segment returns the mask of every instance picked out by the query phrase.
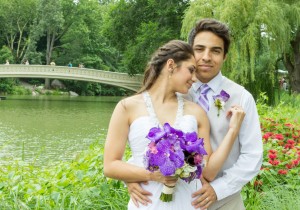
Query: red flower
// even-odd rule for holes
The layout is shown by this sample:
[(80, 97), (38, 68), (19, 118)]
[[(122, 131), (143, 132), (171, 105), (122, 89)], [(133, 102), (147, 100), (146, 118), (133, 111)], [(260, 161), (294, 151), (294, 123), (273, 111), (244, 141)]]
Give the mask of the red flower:
[(271, 132), (267, 132), (263, 135), (263, 139), (268, 140), (268, 138), (272, 136), (274, 134)]
[(286, 164), (286, 168), (289, 169), (293, 168), (294, 166), (293, 161), (292, 163)]
[(267, 152), (274, 154), (277, 154), (277, 150), (271, 149)]
[(275, 154), (269, 153), (268, 157), (270, 158), (268, 159), (275, 159), (277, 156), (277, 154)]
[(286, 175), (288, 172), (287, 170), (281, 169), (279, 171), (278, 169), (278, 174)]
[(281, 134), (275, 134), (275, 139), (282, 140), (284, 139), (284, 136)]
[(295, 141), (291, 139), (288, 139), (287, 142), (289, 144), (295, 144)]
[(293, 164), (296, 166), (298, 166), (300, 162), (299, 156), (298, 159), (292, 160)]
[(293, 144), (289, 144), (288, 143), (283, 147), (287, 149), (287, 148), (291, 149), (295, 146)]
[(281, 161), (275, 160), (269, 160), (268, 162), (274, 166), (278, 165), (280, 162)]
[(284, 125), (287, 127), (292, 127), (294, 126), (290, 123), (285, 123)]

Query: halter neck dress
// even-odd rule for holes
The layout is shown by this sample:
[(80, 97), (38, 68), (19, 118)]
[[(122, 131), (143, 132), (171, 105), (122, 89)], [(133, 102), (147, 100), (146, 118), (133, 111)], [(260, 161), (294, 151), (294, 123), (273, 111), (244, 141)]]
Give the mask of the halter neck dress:
[[(162, 202), (159, 197), (160, 197), (163, 186), (163, 184), (157, 182), (151, 181), (146, 185), (140, 184), (144, 189), (152, 193), (153, 195), (149, 197), (152, 201), (152, 204), (148, 204), (147, 206), (140, 204), (139, 208), (135, 206), (131, 199), (128, 204), (128, 210), (195, 210), (191, 203), (193, 201), (192, 197), (192, 193), (201, 188), (201, 184), (200, 180), (194, 180), (189, 184), (182, 180), (178, 179), (173, 196), (173, 200), (170, 202)], [(145, 116), (141, 116), (134, 120), (130, 126), (128, 137), (129, 145), (132, 153), (132, 157), (127, 161), (130, 163), (144, 168), (144, 156), (147, 146), (150, 141), (146, 137), (149, 131), (153, 127), (162, 127), (157, 117), (152, 103), (151, 98), (148, 92), (143, 92), (143, 96), (146, 107), (149, 115)], [(183, 98), (179, 95), (177, 95), (178, 107), (176, 115), (176, 119), (173, 125), (170, 125), (185, 132), (192, 132), (197, 131), (197, 121), (195, 117), (191, 115), (184, 115), (184, 103)]]

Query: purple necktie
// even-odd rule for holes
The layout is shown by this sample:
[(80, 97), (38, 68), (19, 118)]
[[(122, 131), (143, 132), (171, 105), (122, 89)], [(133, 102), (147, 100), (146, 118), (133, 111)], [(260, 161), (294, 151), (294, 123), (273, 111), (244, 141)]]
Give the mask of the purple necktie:
[(209, 111), (209, 102), (207, 96), (207, 94), (210, 89), (210, 88), (207, 84), (203, 84), (200, 88), (200, 93), (199, 100), (198, 104), (207, 112)]

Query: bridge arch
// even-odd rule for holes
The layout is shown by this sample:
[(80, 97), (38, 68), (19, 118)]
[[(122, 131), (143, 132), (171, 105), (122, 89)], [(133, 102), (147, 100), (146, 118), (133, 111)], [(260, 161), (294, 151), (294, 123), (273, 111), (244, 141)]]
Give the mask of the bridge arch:
[(130, 76), (126, 73), (112, 72), (100, 70), (93, 69), (72, 67), (62, 66), (40, 65), (31, 65), (13, 64), (8, 65), (0, 65), (0, 78), (44, 78), (61, 79), (74, 80), (94, 82), (120, 87), (131, 90), (136, 92), (140, 89), (142, 82), (143, 75)]

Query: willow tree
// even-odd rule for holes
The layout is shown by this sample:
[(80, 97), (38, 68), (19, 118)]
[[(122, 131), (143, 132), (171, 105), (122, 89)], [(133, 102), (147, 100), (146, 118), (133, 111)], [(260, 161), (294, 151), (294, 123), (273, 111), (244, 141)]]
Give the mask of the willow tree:
[(186, 37), (191, 29), (198, 20), (204, 18), (214, 18), (219, 20), (228, 24), (231, 30), (232, 42), (231, 48), (224, 66), (222, 72), (232, 79), (242, 84), (253, 93), (255, 97), (261, 92), (266, 92), (270, 99), (271, 103), (274, 102), (274, 88), (277, 82), (274, 77), (277, 70), (278, 61), (283, 60), (291, 78), (291, 84), (292, 90), (299, 93), (300, 89), (299, 43), (300, 39), (299, 33), (300, 29), (300, 2), (297, 0), (226, 0), (222, 1), (208, 0), (196, 0), (191, 2), (190, 7), (186, 10), (183, 22), (182, 33), (182, 37)]

